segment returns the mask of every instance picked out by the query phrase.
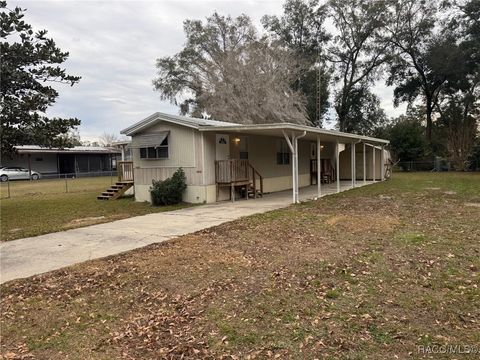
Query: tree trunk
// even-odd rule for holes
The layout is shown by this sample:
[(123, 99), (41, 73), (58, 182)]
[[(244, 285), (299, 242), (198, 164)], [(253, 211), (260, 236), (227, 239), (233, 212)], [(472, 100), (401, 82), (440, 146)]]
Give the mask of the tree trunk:
[(432, 116), (432, 112), (433, 112), (431, 99), (427, 99), (426, 106), (426, 139), (429, 146), (431, 147), (432, 143), (432, 129), (433, 125)]

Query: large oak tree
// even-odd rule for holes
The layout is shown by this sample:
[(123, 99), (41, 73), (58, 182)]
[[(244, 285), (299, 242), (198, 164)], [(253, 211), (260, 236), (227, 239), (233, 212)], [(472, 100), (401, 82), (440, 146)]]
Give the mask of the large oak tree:
[(365, 95), (371, 99), (372, 95), (368, 89), (378, 77), (380, 68), (388, 60), (389, 54), (388, 49), (389, 45), (384, 36), (384, 30), (386, 25), (385, 2), (381, 0), (376, 1), (364, 0), (331, 0), (329, 4), (330, 14), (336, 27), (337, 32), (329, 49), (327, 56), (335, 71), (335, 79), (340, 85), (335, 94), (335, 109), (337, 114), (339, 129), (343, 131), (354, 131), (365, 126), (354, 124), (360, 119), (354, 114), (353, 108), (358, 108), (363, 100), (359, 95)]
[(262, 24), (272, 38), (281, 42), (294, 52), (297, 57), (302, 60), (298, 78), (292, 85), (292, 89), (301, 91), (306, 99), (306, 108), (309, 121), (316, 126), (322, 126), (322, 118), (329, 108), (329, 88), (330, 76), (324, 59), (324, 49), (330, 37), (325, 28), (325, 23), (327, 15), (326, 6), (320, 5), (318, 0), (287, 0), (284, 4), (284, 13), (281, 17), (265, 15), (262, 19)]
[(52, 39), (48, 38), (46, 30), (34, 31), (31, 26), (24, 21), (24, 10), (18, 7), (12, 10), (8, 9), (5, 1), (0, 1), (0, 47), (1, 59), (0, 63), (1, 79), (0, 85), (2, 105), (0, 115), (1, 124), (0, 133), (2, 146), (1, 150), (2, 156), (10, 156), (15, 153), (15, 146), (29, 144), (35, 144), (50, 147), (63, 147), (70, 146), (69, 131), (80, 125), (80, 120), (73, 118), (50, 118), (45, 115), (46, 109), (54, 103), (59, 94), (50, 84), (55, 83), (63, 83), (73, 85), (79, 81), (81, 77), (68, 75), (61, 64), (65, 62), (69, 54), (60, 50)]

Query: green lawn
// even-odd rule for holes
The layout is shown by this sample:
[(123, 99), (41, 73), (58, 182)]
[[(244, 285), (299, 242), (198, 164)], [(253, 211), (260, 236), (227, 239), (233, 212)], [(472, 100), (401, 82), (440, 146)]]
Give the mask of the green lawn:
[(150, 213), (170, 210), (187, 205), (182, 205), (166, 207), (154, 207), (147, 203), (134, 202), (133, 196), (112, 201), (101, 201), (96, 199), (97, 195), (106, 190), (115, 179), (108, 177), (89, 178), (67, 179), (68, 193), (65, 192), (65, 180), (12, 181), (10, 185), (11, 198), (6, 198), (6, 183), (1, 183), (0, 190), (2, 198), (0, 203), (1, 219), (1, 240), (4, 241), (58, 231)]
[[(32, 356), (37, 359), (178, 359), (248, 359), (390, 359), (425, 358), (446, 359), (477, 358), (478, 354), (461, 354), (469, 346), (480, 351), (480, 174), (462, 173), (395, 174), (392, 180), (275, 211), (248, 217), (166, 242), (104, 259), (92, 261), (27, 279), (13, 281), (1, 286), (1, 353), (5, 356)], [(427, 353), (423, 351), (442, 345), (451, 346), (457, 353)]]

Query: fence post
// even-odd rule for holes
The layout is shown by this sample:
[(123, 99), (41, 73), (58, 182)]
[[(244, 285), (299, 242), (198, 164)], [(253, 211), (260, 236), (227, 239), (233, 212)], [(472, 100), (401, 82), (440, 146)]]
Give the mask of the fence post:
[(65, 185), (66, 193), (68, 193), (68, 187), (67, 174), (64, 175), (65, 179)]
[(7, 198), (10, 198), (10, 180), (11, 179), (7, 178)]

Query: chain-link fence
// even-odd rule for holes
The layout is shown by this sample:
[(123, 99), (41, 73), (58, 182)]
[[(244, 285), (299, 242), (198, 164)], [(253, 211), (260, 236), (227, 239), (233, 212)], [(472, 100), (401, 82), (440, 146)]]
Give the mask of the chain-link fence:
[(109, 186), (117, 181), (117, 171), (103, 171), (101, 172), (77, 173), (43, 175), (39, 180), (18, 180), (10, 179), (0, 182), (0, 198), (4, 199), (29, 196), (65, 193), (94, 192), (101, 192), (106, 190)]
[[(454, 171), (456, 170), (452, 164), (448, 160), (444, 159), (438, 159), (431, 161), (402, 161), (395, 164), (394, 171), (416, 172), (421, 171), (435, 171), (439, 172), (448, 171)], [(467, 161), (464, 165), (464, 169), (467, 171), (480, 171), (480, 161)]]

